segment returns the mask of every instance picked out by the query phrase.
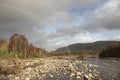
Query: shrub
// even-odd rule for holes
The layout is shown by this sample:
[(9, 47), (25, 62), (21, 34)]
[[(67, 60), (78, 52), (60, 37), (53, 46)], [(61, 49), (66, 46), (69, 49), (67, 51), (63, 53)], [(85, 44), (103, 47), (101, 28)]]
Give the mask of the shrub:
[(90, 56), (88, 51), (84, 50), (82, 50), (81, 52), (80, 50), (79, 57), (82, 59), (88, 59)]
[(23, 59), (24, 57), (25, 56), (21, 53), (10, 53), (4, 52), (0, 50), (0, 58), (19, 58)]
[(17, 53), (15, 52), (19, 53), (23, 53), (23, 54), (26, 59), (26, 51), (28, 44), (28, 42), (25, 36), (23, 35), (15, 34), (13, 35), (12, 35), (9, 41), (8, 48), (8, 52), (11, 53)]
[(47, 52), (46, 53), (45, 49), (39, 48), (36, 47), (31, 44), (29, 44), (26, 37), (24, 36), (26, 35), (13, 34), (15, 35), (12, 35), (10, 39), (8, 45), (7, 42), (4, 40), (0, 40), (0, 58), (5, 57), (5, 58), (8, 57), (9, 59), (9, 57), (24, 58), (35, 58), (33, 57), (37, 58), (36, 57), (38, 58), (42, 56), (45, 56)]
[(12, 35), (9, 41), (8, 48), (8, 53), (16, 54), (19, 58), (20, 55), (20, 57), (29, 58), (38, 57), (42, 57), (40, 56), (46, 54), (46, 53), (45, 49), (39, 48), (36, 47), (31, 44), (28, 43), (27, 38), (23, 35), (15, 34), (13, 35)]

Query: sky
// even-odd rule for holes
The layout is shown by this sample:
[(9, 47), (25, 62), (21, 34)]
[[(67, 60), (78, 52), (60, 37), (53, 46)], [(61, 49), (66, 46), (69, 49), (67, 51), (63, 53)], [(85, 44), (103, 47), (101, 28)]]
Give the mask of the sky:
[(76, 43), (85, 43), (97, 41), (102, 40), (120, 40), (120, 0), (0, 0), (0, 39), (4, 39), (8, 41), (11, 35), (17, 33), (25, 35), (30, 43), (34, 44), (35, 46), (44, 48), (49, 51), (52, 51), (57, 49), (57, 48), (65, 46)]

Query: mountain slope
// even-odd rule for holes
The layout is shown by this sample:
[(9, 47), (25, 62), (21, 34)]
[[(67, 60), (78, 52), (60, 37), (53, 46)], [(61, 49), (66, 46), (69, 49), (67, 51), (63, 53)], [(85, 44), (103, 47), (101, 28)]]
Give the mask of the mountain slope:
[(116, 43), (120, 42), (120, 41), (95, 41), (97, 42), (89, 43), (78, 43), (74, 44), (64, 47), (58, 49), (54, 52), (70, 52), (77, 53), (81, 51), (81, 50), (85, 50), (93, 52), (97, 51), (98, 52), (102, 51), (104, 48), (112, 44), (116, 44)]

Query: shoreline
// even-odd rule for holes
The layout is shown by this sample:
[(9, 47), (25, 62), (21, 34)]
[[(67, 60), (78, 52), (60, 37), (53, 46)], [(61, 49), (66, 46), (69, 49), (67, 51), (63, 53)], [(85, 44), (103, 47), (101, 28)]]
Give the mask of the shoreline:
[[(74, 59), (69, 58), (65, 59), (47, 58), (39, 58), (41, 59), (35, 58), (37, 59), (23, 59), (25, 60), (17, 59), (18, 60), (14, 59), (10, 60), (9, 58), (8, 60), (6, 59), (0, 60), (0, 69), (2, 69), (2, 65), (3, 67), (4, 69), (6, 65), (6, 69), (9, 72), (7, 73), (0, 73), (0, 80), (84, 80), (85, 77), (88, 80), (110, 80), (114, 79), (115, 80), (119, 80), (120, 78), (118, 75), (120, 74), (120, 70), (119, 69), (120, 65), (120, 61), (112, 60), (96, 59), (80, 60), (73, 58)], [(12, 70), (13, 67), (13, 73), (8, 70)], [(5, 72), (5, 70), (2, 71)], [(5, 64), (3, 65), (1, 64)], [(15, 68), (15, 72), (14, 70)]]

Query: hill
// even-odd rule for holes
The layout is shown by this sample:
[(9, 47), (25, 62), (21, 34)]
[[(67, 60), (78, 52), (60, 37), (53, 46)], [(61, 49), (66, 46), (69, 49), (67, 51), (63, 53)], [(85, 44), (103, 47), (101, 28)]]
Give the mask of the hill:
[(108, 46), (112, 44), (116, 44), (116, 43), (120, 42), (120, 41), (95, 41), (97, 42), (89, 43), (78, 43), (74, 44), (64, 47), (58, 49), (54, 52), (68, 52), (77, 53), (81, 51), (82, 50), (86, 50), (92, 52), (99, 52), (106, 48)]

